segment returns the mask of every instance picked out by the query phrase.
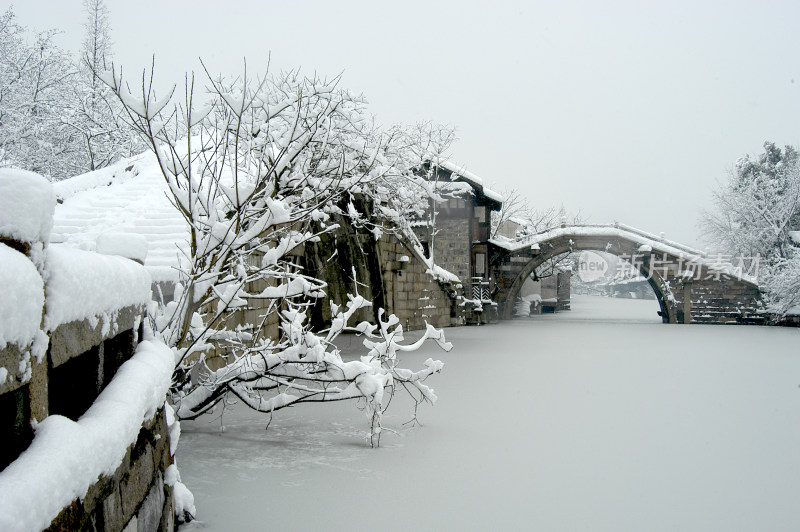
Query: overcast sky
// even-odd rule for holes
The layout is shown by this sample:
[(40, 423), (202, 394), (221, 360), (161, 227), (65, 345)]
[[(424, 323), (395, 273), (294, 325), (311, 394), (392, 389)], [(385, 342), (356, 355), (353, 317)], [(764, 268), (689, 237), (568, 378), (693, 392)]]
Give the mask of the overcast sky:
[[(268, 53), (272, 53), (272, 69), (301, 67), (306, 73), (344, 74), (343, 86), (365, 95), (377, 120), (385, 124), (430, 120), (456, 126), (459, 140), (453, 150), (453, 160), (478, 175), (495, 190), (519, 189), (536, 208), (564, 205), (568, 211), (580, 211), (590, 224), (618, 221), (692, 245), (700, 245), (697, 219), (701, 208), (709, 204), (712, 190), (744, 153), (760, 154), (764, 141), (800, 145), (800, 1), (645, 2), (641, 1), (441, 2), (263, 1), (105, 0), (110, 11), (115, 60), (130, 73), (142, 71), (155, 53), (158, 79), (181, 83), (185, 70), (198, 70), (201, 56), (214, 72), (236, 74), (247, 56), (249, 69), (264, 70)], [(4, 9), (12, 3), (20, 24), (32, 29), (61, 28), (60, 45), (75, 51), (80, 46), (84, 16), (80, 0), (0, 2)]]

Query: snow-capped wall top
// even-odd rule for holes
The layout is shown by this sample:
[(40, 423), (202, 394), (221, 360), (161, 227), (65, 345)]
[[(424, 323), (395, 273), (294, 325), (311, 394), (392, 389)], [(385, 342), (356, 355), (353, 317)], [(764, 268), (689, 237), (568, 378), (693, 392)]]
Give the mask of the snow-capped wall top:
[(143, 265), (146, 259), (148, 246), (147, 241), (143, 235), (133, 233), (115, 232), (107, 232), (99, 235), (96, 242), (96, 251), (101, 254), (108, 255), (115, 255), (127, 258), (138, 262)]
[(7, 343), (15, 344), (24, 349), (33, 342), (41, 324), (44, 301), (44, 290), (43, 281), (33, 263), (23, 254), (0, 243), (0, 289), (3, 299), (3, 303), (0, 307), (0, 349), (5, 348)]
[(135, 163), (143, 159), (146, 154), (141, 154), (135, 156), (123, 159), (104, 168), (82, 174), (59, 181), (53, 184), (53, 188), (58, 199), (62, 201), (71, 197), (80, 192), (110, 185), (115, 182), (120, 182), (136, 175), (136, 167)]
[(502, 204), (503, 200), (503, 196), (483, 185), (483, 179), (471, 172), (449, 161), (440, 161), (438, 165), (454, 174), (458, 176), (480, 191), (483, 195), (492, 200)]
[(171, 350), (163, 344), (145, 341), (139, 344), (133, 357), (122, 365), (112, 380), (84, 415), (76, 422), (59, 415), (51, 415), (38, 424), (33, 442), (21, 456), (0, 473), (0, 530), (9, 531), (43, 530), (66, 507), (74, 500), (85, 497), (89, 487), (102, 475), (112, 475), (120, 464), (129, 446), (135, 441), (143, 420), (150, 419), (163, 404), (171, 379), (174, 358)]
[(46, 242), (49, 238), (53, 222), (53, 216), (56, 200), (52, 185), (43, 177), (35, 173), (23, 170), (8, 168), (0, 168), (0, 235), (24, 242)]
[(111, 233), (126, 233), (143, 237), (147, 246), (146, 257), (140, 256), (154, 281), (176, 280), (179, 256), (188, 249), (189, 231), (188, 224), (168, 199), (168, 189), (153, 153), (146, 153), (126, 160), (106, 168), (62, 181), (55, 185), (56, 194), (64, 202), (56, 206), (51, 241), (64, 243), (70, 246), (91, 251), (98, 250), (97, 244), (99, 236), (102, 249), (120, 246), (109, 241), (112, 237), (100, 235)]
[(63, 245), (54, 244), (49, 246), (47, 254), (47, 265), (49, 277), (46, 287), (46, 303), (45, 328), (50, 331), (62, 324), (107, 314), (131, 305), (146, 305), (151, 299), (151, 278), (144, 267), (126, 258), (102, 255), (73, 248)]

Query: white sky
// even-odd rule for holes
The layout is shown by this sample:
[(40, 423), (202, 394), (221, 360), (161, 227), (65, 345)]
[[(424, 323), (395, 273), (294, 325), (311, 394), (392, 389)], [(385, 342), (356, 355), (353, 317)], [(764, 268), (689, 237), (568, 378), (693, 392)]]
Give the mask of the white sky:
[[(700, 244), (696, 224), (700, 208), (710, 202), (711, 190), (743, 153), (761, 153), (764, 140), (800, 145), (800, 1), (644, 2), (640, 1), (448, 2), (407, 0), (403, 2), (305, 1), (105, 0), (110, 11), (116, 63), (132, 74), (149, 65), (154, 52), (158, 80), (181, 83), (186, 70), (199, 70), (198, 56), (215, 72), (238, 74), (246, 55), (249, 69), (263, 70), (270, 51), (273, 69), (302, 67), (306, 73), (344, 74), (343, 86), (365, 94), (378, 121), (385, 124), (430, 120), (456, 126), (459, 140), (453, 151), (453, 161), (481, 176), (496, 191), (517, 188), (538, 208), (563, 205), (570, 211), (580, 210), (590, 223), (618, 221), (692, 245)], [(81, 0), (28, 0), (13, 3), (19, 23), (32, 29), (62, 28), (59, 44), (76, 51), (83, 35)], [(0, 0), (3, 12), (10, 2)]]

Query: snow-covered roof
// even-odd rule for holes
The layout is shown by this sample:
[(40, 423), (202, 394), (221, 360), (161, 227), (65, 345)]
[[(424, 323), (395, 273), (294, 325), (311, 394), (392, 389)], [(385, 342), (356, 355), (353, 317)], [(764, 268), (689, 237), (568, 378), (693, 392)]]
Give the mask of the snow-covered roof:
[(790, 231), (789, 230), (788, 235), (792, 241), (796, 244), (800, 245), (800, 231)]
[(491, 190), (483, 184), (483, 179), (468, 170), (449, 161), (446, 160), (438, 162), (439, 166), (451, 172), (453, 176), (457, 176), (471, 185), (489, 199), (502, 204), (504, 198), (500, 194)]
[(97, 240), (100, 235), (111, 233), (130, 233), (143, 236), (147, 243), (147, 250), (144, 264), (154, 281), (167, 281), (177, 279), (178, 256), (188, 249), (189, 232), (187, 223), (168, 199), (167, 186), (153, 154), (149, 152), (120, 161), (106, 168), (61, 181), (53, 185), (59, 204), (55, 207), (54, 221), (50, 238), (51, 242), (62, 242), (70, 246), (92, 251), (97, 250)]

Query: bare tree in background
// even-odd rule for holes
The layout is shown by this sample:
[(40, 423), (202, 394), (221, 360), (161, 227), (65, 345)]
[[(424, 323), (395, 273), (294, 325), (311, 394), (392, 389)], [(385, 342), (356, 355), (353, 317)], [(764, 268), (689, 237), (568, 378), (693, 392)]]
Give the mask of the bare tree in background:
[(124, 109), (113, 92), (98, 76), (109, 68), (113, 57), (109, 12), (104, 0), (84, 0), (83, 5), (86, 18), (84, 25), (85, 34), (78, 62), (78, 79), (73, 88), (71, 111), (65, 120), (81, 138), (82, 156), (75, 164), (75, 173), (81, 173), (104, 167), (121, 158), (145, 151), (146, 146), (125, 119)]
[(518, 230), (523, 230), (532, 212), (527, 200), (517, 189), (507, 189), (502, 192), (503, 202), (502, 206), (500, 210), (491, 212), (491, 239), (499, 236), (501, 231), (509, 224), (516, 226)]
[(15, 166), (43, 174), (54, 180), (70, 176), (70, 162), (79, 156), (76, 132), (64, 122), (63, 117), (69, 113), (69, 86), (76, 80), (77, 72), (68, 54), (56, 46), (53, 39), (56, 33), (52, 30), (36, 34), (32, 43), (28, 43), (25, 29), (17, 23), (11, 7), (0, 18), (0, 164)]
[[(492, 238), (499, 238), (502, 227), (510, 222), (517, 226), (515, 238), (520, 239), (561, 226), (562, 224), (573, 225), (579, 225), (585, 222), (579, 213), (569, 215), (563, 206), (558, 208), (552, 207), (544, 209), (532, 208), (525, 197), (516, 189), (502, 191), (504, 201), (500, 212), (492, 212)], [(564, 254), (547, 260), (534, 270), (531, 277), (535, 280), (548, 277), (557, 273), (570, 266), (573, 260), (572, 254)]]
[(416, 182), (421, 189), (417, 193), (428, 200), (426, 205), (421, 205), (424, 211), (414, 213), (413, 219), (425, 221), (425, 239), (428, 244), (426, 251), (421, 250), (431, 264), (435, 261), (435, 243), (437, 232), (437, 218), (438, 212), (436, 205), (452, 197), (450, 180), (442, 180), (440, 172), (443, 163), (449, 159), (452, 146), (456, 139), (455, 130), (451, 127), (427, 121), (417, 123), (405, 130), (400, 137), (402, 145), (406, 152), (404, 159), (422, 180)]

